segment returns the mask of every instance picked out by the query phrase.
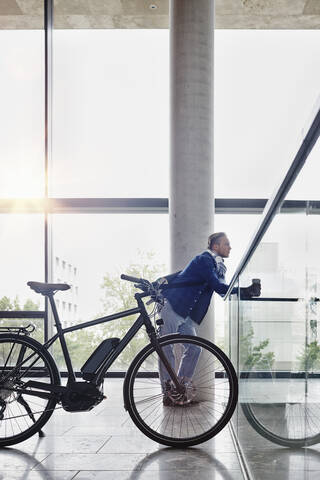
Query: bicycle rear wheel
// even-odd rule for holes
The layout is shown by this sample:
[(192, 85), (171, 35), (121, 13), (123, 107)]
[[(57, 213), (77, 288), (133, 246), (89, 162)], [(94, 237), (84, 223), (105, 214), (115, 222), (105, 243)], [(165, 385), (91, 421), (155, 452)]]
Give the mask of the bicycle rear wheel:
[[(238, 386), (236, 374), (230, 361), (222, 351), (210, 342), (199, 337), (174, 335), (169, 335), (158, 339), (161, 347), (169, 347), (177, 351), (183, 352), (186, 346), (191, 344), (202, 349), (192, 381), (196, 393), (192, 404), (167, 406), (164, 401), (165, 396), (160, 383), (158, 371), (158, 355), (151, 344), (147, 345), (132, 362), (127, 373), (124, 384), (124, 400), (126, 408), (135, 424), (143, 433), (156, 442), (169, 446), (178, 447), (186, 447), (202, 443), (216, 435), (229, 421), (236, 406), (238, 395)], [(180, 361), (176, 361), (175, 371), (178, 372)]]
[(21, 389), (33, 391), (27, 384), (30, 379), (49, 384), (60, 384), (60, 375), (53, 359), (47, 350), (42, 350), (40, 343), (31, 338), (14, 334), (2, 334), (0, 338), (0, 447), (12, 445), (23, 441), (39, 431), (49, 419), (52, 414), (56, 404), (55, 398), (41, 398), (41, 389), (38, 396), (30, 395), (26, 393), (21, 393)]

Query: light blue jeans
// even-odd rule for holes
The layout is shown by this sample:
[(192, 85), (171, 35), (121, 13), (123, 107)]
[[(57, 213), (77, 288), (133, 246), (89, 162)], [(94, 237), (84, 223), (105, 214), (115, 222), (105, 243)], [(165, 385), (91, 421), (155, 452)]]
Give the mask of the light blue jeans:
[[(162, 320), (163, 318), (164, 323), (161, 327), (160, 334), (161, 336), (176, 333), (195, 336), (197, 335), (196, 328), (197, 324), (189, 317), (184, 318), (175, 313), (168, 301), (166, 301), (160, 313)], [(180, 364), (175, 368), (176, 359), (174, 353), (173, 348), (169, 346), (163, 348), (163, 349), (170, 364), (177, 373), (178, 377), (183, 377), (190, 380), (194, 373), (202, 348), (191, 344), (183, 344), (184, 350), (181, 357)], [(162, 386), (164, 388), (166, 381), (170, 379), (170, 376), (161, 361), (159, 361), (159, 373)]]

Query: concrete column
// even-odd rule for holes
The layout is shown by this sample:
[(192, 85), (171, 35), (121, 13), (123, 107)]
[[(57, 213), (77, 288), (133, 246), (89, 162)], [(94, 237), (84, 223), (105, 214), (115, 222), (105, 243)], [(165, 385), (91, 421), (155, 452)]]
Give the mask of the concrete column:
[[(213, 178), (213, 43), (214, 21), (214, 0), (170, 0), (170, 60), (171, 104), (171, 156), (169, 209), (171, 244), (171, 264), (172, 272), (181, 269), (197, 254), (206, 249), (207, 238), (213, 231), (214, 205)], [(199, 328), (199, 335), (213, 340), (213, 319), (210, 315)]]

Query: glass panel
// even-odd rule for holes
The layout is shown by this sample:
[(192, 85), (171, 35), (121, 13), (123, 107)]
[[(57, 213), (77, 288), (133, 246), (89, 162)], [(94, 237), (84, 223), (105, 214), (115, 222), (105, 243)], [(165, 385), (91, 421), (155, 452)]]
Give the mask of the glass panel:
[(267, 438), (277, 444), (291, 445), (301, 446), (308, 434), (305, 388), (307, 384), (305, 380), (302, 365), (302, 358), (306, 340), (306, 292), (305, 288), (306, 270), (306, 253), (305, 248), (306, 218), (304, 214), (298, 213), (290, 215), (277, 215), (240, 279), (243, 286), (250, 284), (253, 277), (262, 279), (262, 294), (260, 298), (240, 302), (239, 319), (239, 345), (240, 403), (243, 408), (239, 412), (239, 431), (247, 445), (255, 445), (257, 434), (261, 436), (260, 443)]
[[(65, 326), (70, 325), (135, 307), (136, 303), (133, 295), (135, 291), (133, 285), (120, 279), (120, 274), (125, 273), (153, 280), (169, 272), (168, 260), (169, 252), (168, 216), (159, 214), (154, 215), (110, 214), (99, 215), (93, 214), (87, 215), (78, 214), (74, 215), (54, 215), (53, 221), (54, 281), (71, 283), (72, 287), (70, 291), (56, 294), (58, 311)], [(76, 332), (68, 335), (75, 367), (80, 368), (94, 348), (102, 339), (110, 337), (122, 337), (135, 320), (135, 316)], [(146, 341), (143, 329), (125, 350), (114, 368), (122, 371)], [(60, 356), (59, 363), (64, 367)]]
[[(277, 214), (240, 278), (240, 285), (244, 287), (250, 284), (253, 278), (260, 278), (262, 286), (261, 297), (238, 301), (238, 310), (229, 308), (230, 322), (237, 322), (239, 327), (231, 330), (231, 344), (235, 346), (238, 341), (238, 373), (240, 380), (240, 399), (236, 421), (238, 436), (250, 467), (254, 469), (252, 449), (270, 445), (270, 441), (277, 445), (292, 447), (312, 446), (320, 442), (320, 347), (318, 327), (319, 317), (319, 292), (320, 266), (318, 248), (320, 239), (319, 216), (319, 208), (310, 208), (318, 202), (303, 210)], [(298, 192), (307, 201), (310, 184), (310, 195), (317, 199), (312, 180), (318, 174), (318, 166), (315, 160), (319, 146), (317, 144), (290, 193)], [(237, 356), (233, 353), (233, 360)]]
[(290, 191), (287, 196), (287, 199), (294, 200), (300, 200), (319, 201), (320, 197), (319, 190), (320, 164), (319, 160), (320, 156), (320, 142), (318, 141), (311, 152), (300, 174), (296, 180)]
[[(44, 189), (44, 54), (44, 35), (43, 30), (16, 29), (11, 23), (12, 30), (0, 30), (0, 79), (1, 84), (0, 95), (1, 110), (0, 115), (0, 130), (1, 134), (0, 149), (1, 164), (0, 187), (0, 197), (38, 197), (43, 195)], [(21, 20), (23, 15), (8, 17), (12, 22)], [(27, 22), (36, 22), (36, 14), (33, 19), (28, 16)], [(29, 4), (34, 6), (34, 1), (27, 1), (25, 7)], [(31, 28), (39, 28), (39, 24)]]
[(215, 197), (249, 198), (269, 198), (281, 178), (291, 163), (302, 141), (302, 131), (319, 93), (320, 65), (314, 63), (314, 58), (320, 58), (320, 32), (303, 30), (216, 30), (215, 36)]
[(168, 30), (119, 30), (115, 29), (97, 30), (64, 30), (54, 30), (53, 41), (54, 58), (53, 79), (54, 97), (53, 116), (53, 155), (51, 192), (52, 196), (74, 197), (167, 197), (169, 184), (168, 141), (169, 96), (168, 91), (169, 76), (168, 45)]
[[(237, 294), (229, 295), (226, 306), (225, 311), (224, 326), (225, 324), (224, 332), (225, 336), (223, 349), (231, 361), (234, 367), (239, 379), (239, 300)], [(235, 428), (237, 429), (238, 421), (238, 409), (236, 409), (234, 414), (231, 420)], [(239, 286), (238, 280), (235, 284), (234, 288), (238, 290)], [(215, 341), (215, 343), (218, 343), (218, 346), (222, 347), (222, 345)], [(217, 319), (216, 322), (217, 325)]]
[[(242, 214), (219, 214), (215, 216), (215, 232), (222, 231), (226, 232), (231, 244), (232, 248), (229, 258), (224, 262), (227, 268), (226, 279), (227, 283), (230, 281), (239, 263), (239, 259), (243, 256), (248, 244), (249, 240), (253, 235), (258, 223), (259, 215), (252, 214), (248, 215)], [(228, 339), (229, 337), (225, 328), (227, 319), (226, 316), (225, 302), (222, 297), (216, 294), (214, 298), (215, 335), (215, 343), (226, 352), (228, 351)]]
[[(44, 220), (42, 215), (24, 215), (14, 214), (8, 215), (0, 214), (0, 221), (1, 265), (0, 292), (0, 311), (26, 310), (31, 311), (44, 310), (44, 303), (43, 296), (35, 293), (26, 285), (29, 280), (44, 281)], [(44, 319), (0, 319), (0, 326), (22, 325), (26, 325), (31, 322), (36, 325), (36, 330), (33, 335), (36, 339), (43, 339), (44, 325)]]

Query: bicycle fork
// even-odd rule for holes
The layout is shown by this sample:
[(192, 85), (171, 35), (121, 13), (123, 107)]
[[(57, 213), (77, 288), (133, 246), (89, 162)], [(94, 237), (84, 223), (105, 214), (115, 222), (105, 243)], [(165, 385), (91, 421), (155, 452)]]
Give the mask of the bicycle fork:
[(158, 341), (155, 333), (151, 333), (149, 336), (152, 344), (154, 347), (160, 359), (167, 371), (178, 393), (184, 393), (185, 389), (184, 385), (181, 384), (178, 377), (167, 358), (161, 346)]
[(150, 341), (167, 371), (178, 393), (185, 393), (185, 386), (180, 383), (178, 377), (167, 358), (160, 344), (159, 344), (155, 330), (151, 322), (147, 312), (143, 303), (140, 297), (141, 294), (135, 294), (135, 297), (139, 306), (141, 310), (141, 313), (143, 317), (146, 328)]

